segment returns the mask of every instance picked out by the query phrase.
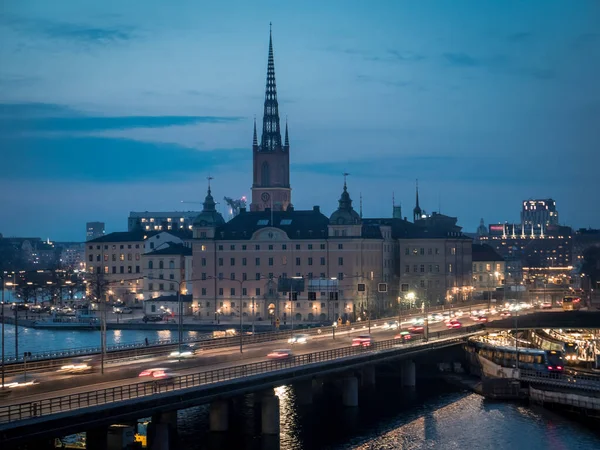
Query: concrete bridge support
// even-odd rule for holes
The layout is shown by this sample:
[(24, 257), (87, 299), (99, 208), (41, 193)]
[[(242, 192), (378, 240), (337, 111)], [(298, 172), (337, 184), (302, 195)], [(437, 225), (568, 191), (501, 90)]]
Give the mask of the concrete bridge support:
[(91, 450), (108, 450), (108, 427), (100, 427), (92, 429), (86, 431), (86, 449)]
[(229, 404), (228, 400), (224, 399), (217, 399), (210, 404), (209, 416), (210, 426), (210, 431), (215, 432), (224, 432), (228, 430), (229, 424)]
[(416, 387), (416, 374), (415, 363), (410, 360), (402, 362), (401, 382), (402, 387), (407, 387), (413, 389)]
[(171, 448), (176, 448), (175, 445), (177, 430), (177, 411), (170, 411), (153, 415), (150, 423), (148, 426), (148, 450), (168, 450)]
[(324, 383), (323, 379), (317, 378), (313, 379), (312, 378), (312, 383), (313, 395), (321, 395), (323, 392), (324, 387)]
[(362, 387), (366, 387), (371, 388), (375, 387), (376, 383), (376, 374), (374, 365), (366, 365), (362, 370), (361, 377)]
[(279, 435), (280, 431), (280, 405), (279, 398), (271, 391), (264, 393), (261, 399), (261, 426), (262, 434), (267, 435)]
[(358, 380), (355, 376), (350, 376), (343, 379), (342, 386), (342, 401), (344, 406), (351, 407), (358, 407)]
[(307, 380), (299, 382), (294, 385), (294, 389), (296, 396), (297, 403), (300, 405), (308, 405), (312, 404), (313, 400), (313, 387), (312, 380)]

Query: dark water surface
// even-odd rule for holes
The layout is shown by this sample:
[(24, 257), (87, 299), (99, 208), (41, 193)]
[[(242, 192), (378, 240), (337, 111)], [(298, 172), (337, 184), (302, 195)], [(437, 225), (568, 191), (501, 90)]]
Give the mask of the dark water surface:
[(204, 406), (181, 411), (178, 416), (180, 448), (192, 450), (209, 449), (255, 449), (276, 448), (297, 450), (328, 449), (436, 449), (543, 450), (600, 449), (600, 426), (585, 426), (575, 421), (541, 408), (511, 403), (491, 402), (478, 395), (456, 389), (443, 383), (423, 384), (413, 393), (402, 392), (393, 380), (378, 382), (377, 391), (361, 391), (360, 408), (344, 408), (334, 394), (326, 394), (316, 399), (312, 406), (297, 406), (294, 389), (290, 386), (277, 388), (276, 393), (280, 397), (281, 435), (279, 444), (263, 440), (260, 435), (260, 408), (247, 397), (232, 408), (235, 412), (230, 420), (230, 431), (221, 435), (208, 432), (208, 407)]

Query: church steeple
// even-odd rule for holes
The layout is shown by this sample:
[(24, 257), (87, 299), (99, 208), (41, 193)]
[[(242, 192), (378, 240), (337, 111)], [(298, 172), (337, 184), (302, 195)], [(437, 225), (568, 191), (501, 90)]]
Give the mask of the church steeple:
[(416, 180), (416, 203), (415, 207), (413, 211), (413, 217), (414, 221), (420, 219), (422, 215), (422, 211), (419, 204), (419, 195), (418, 184), (418, 180)]
[(253, 140), (253, 147), (258, 147), (257, 129), (256, 126), (256, 117), (254, 117), (254, 123)]
[(267, 75), (263, 121), (263, 127), (261, 139), (261, 151), (266, 152), (273, 152), (281, 148), (281, 140), (280, 121), (278, 109), (277, 93), (275, 77), (274, 61), (271, 23), (270, 26), (270, 32)]
[(284, 147), (288, 149), (289, 151), (289, 141), (288, 130), (288, 126), (287, 115), (286, 117), (285, 134)]

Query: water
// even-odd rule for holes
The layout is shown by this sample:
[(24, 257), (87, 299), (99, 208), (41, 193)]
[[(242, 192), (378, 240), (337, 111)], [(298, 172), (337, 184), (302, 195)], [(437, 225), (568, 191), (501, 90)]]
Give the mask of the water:
[[(275, 390), (280, 399), (281, 423), (280, 445), (282, 449), (299, 450), (328, 449), (357, 449), (361, 450), (384, 449), (420, 450), (425, 449), (459, 450), (466, 449), (499, 450), (600, 449), (600, 433), (569, 419), (540, 408), (508, 403), (490, 402), (478, 395), (457, 390), (440, 383), (423, 387), (412, 395), (403, 394), (397, 386), (397, 381), (383, 383), (379, 384), (376, 392), (361, 393), (361, 407), (356, 409), (343, 408), (339, 399), (326, 395), (312, 405), (303, 407), (297, 405), (293, 387), (282, 387)], [(230, 431), (222, 437), (208, 431), (208, 406), (203, 406), (180, 411), (178, 419), (180, 444), (178, 448), (192, 450), (226, 448), (253, 449), (264, 448), (257, 419), (260, 415), (260, 408), (243, 404), (238, 406)]]
[[(18, 343), (20, 356), (27, 350), (33, 353), (82, 348), (100, 348), (100, 330), (49, 330), (18, 327)], [(150, 342), (160, 340), (175, 340), (179, 337), (177, 330), (107, 330), (107, 345), (143, 343), (146, 337)], [(5, 351), (8, 358), (15, 355), (15, 329), (14, 325), (5, 324)], [(194, 331), (185, 331), (184, 338), (194, 339), (207, 333)]]

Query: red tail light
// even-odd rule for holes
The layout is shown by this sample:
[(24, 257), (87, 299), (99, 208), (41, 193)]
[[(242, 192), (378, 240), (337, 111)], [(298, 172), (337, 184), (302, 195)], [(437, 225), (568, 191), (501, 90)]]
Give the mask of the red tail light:
[(553, 366), (548, 366), (548, 370), (553, 370)]
[(557, 368), (556, 366), (557, 370), (561, 370), (564, 368), (561, 366), (557, 366)]

